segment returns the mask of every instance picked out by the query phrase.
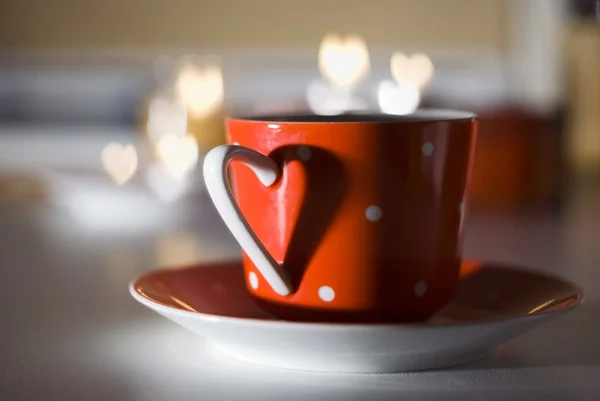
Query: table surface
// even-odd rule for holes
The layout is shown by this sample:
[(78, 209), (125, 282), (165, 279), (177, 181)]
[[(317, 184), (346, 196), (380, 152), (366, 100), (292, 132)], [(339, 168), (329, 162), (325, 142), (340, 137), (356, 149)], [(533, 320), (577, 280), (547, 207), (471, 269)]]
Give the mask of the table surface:
[(365, 375), (298, 372), (253, 366), (204, 352), (202, 340), (135, 302), (127, 292), (128, 281), (158, 266), (176, 266), (200, 260), (236, 259), (240, 251), (203, 192), (189, 197), (175, 207), (147, 203), (123, 213), (118, 202), (98, 206), (78, 198), (88, 211), (51, 203), (3, 205), (0, 209), (0, 254), (3, 260), (0, 284), (0, 400), (170, 400), (188, 399), (217, 400), (318, 399), (363, 400), (432, 399), (457, 400), (506, 399), (551, 400), (598, 400), (600, 388), (600, 191), (577, 190), (562, 216), (478, 216), (469, 218), (465, 250), (468, 257), (520, 265), (561, 275), (582, 285), (587, 300), (580, 308), (500, 346), (493, 356), (475, 363), (446, 370), (413, 373)]

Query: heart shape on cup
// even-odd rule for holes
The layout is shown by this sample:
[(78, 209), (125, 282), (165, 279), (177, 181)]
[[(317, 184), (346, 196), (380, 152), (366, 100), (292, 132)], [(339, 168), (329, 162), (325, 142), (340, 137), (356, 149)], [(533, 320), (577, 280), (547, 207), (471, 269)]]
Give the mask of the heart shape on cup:
[(370, 65), (369, 54), (365, 43), (362, 38), (356, 35), (349, 35), (345, 37), (334, 34), (329, 34), (324, 37), (319, 50), (319, 67), (322, 74), (327, 80), (338, 87), (347, 88), (353, 87), (361, 81), (369, 71)]
[(111, 142), (105, 146), (101, 154), (101, 160), (103, 168), (117, 185), (122, 185), (131, 179), (137, 170), (138, 162), (138, 158), (136, 150), (133, 145), (125, 145), (115, 142)]
[(381, 111), (387, 114), (402, 115), (413, 113), (418, 108), (420, 101), (420, 93), (416, 85), (410, 82), (406, 82), (399, 84), (386, 80), (379, 84), (377, 96), (379, 106)]
[(397, 52), (392, 55), (390, 63), (391, 69), (391, 75), (398, 84), (403, 84), (407, 82), (414, 84), (419, 89), (421, 89), (427, 85), (433, 76), (434, 72), (434, 66), (430, 59), (427, 55), (420, 53), (414, 54), (410, 57), (400, 52)]
[[(227, 145), (214, 148), (205, 156), (203, 170), (207, 189), (219, 213), (245, 253), (245, 258), (251, 261), (267, 285), (258, 284), (258, 274), (253, 271), (249, 284), (254, 290), (272, 292), (283, 297), (297, 291), (303, 291), (300, 287), (307, 269), (340, 206), (347, 184), (347, 172), (336, 156), (316, 146), (283, 144), (275, 147), (267, 156), (253, 149), (237, 145)], [(228, 183), (227, 167), (231, 161), (232, 185)]]
[(171, 174), (177, 177), (181, 177), (194, 168), (198, 160), (198, 147), (196, 139), (191, 136), (180, 137), (173, 135), (166, 135), (157, 143), (156, 150), (159, 156)]
[(152, 99), (149, 106), (149, 110), (147, 126), (147, 132), (150, 138), (157, 141), (164, 135), (171, 135), (182, 136), (186, 135), (187, 115), (186, 105), (181, 101), (177, 99), (170, 99), (164, 96), (159, 96)]
[(189, 56), (182, 59), (175, 85), (176, 91), (179, 97), (186, 105), (191, 115), (197, 118), (203, 117), (214, 113), (220, 109), (222, 105), (224, 96), (222, 71), (220, 66), (216, 59), (212, 57), (206, 58), (201, 58)]

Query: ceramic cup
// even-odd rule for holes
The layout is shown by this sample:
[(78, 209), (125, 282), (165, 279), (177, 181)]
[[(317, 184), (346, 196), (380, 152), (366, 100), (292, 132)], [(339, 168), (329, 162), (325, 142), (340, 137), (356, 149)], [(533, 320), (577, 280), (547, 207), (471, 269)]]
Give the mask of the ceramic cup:
[(212, 149), (205, 158), (203, 170), (208, 191), (220, 215), (242, 248), (247, 289), (266, 310), (284, 319), (313, 321), (404, 322), (426, 319), (451, 301), (457, 288), (461, 258), (461, 242), (476, 133), (476, 117), (466, 111), (424, 110), (404, 116), (351, 114), (335, 116), (308, 115), (237, 118), (227, 119), (228, 144)]

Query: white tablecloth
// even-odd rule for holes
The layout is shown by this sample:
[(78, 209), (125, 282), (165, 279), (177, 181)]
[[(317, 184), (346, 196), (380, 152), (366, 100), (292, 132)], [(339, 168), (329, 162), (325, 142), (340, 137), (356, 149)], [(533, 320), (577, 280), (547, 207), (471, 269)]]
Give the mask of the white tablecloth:
[(577, 194), (563, 216), (479, 216), (469, 219), (466, 252), (469, 257), (517, 264), (558, 274), (581, 284), (586, 292), (586, 303), (578, 309), (501, 346), (495, 354), (485, 360), (447, 370), (403, 374), (359, 375), (320, 374), (263, 368), (229, 360), (204, 351), (201, 339), (137, 304), (127, 293), (127, 284), (133, 278), (160, 265), (184, 264), (192, 261), (238, 258), (239, 250), (204, 194), (185, 199), (178, 207), (155, 205), (137, 212), (143, 216), (122, 216), (110, 223), (111, 210), (88, 208), (87, 213), (102, 213), (103, 218), (89, 220), (65, 206), (46, 203), (29, 205), (15, 204), (0, 206), (0, 254), (2, 258), (0, 285), (0, 400), (145, 400), (361, 400), (438, 399), (449, 400), (518, 399), (537, 400), (600, 400), (600, 195), (588, 189)]

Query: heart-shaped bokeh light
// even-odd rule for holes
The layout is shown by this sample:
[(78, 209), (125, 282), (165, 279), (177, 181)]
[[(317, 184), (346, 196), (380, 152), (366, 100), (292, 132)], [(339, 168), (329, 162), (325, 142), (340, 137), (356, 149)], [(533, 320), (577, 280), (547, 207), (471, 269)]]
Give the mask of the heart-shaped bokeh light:
[(315, 80), (307, 85), (306, 99), (309, 107), (314, 114), (325, 115), (338, 115), (345, 112), (363, 110), (367, 108), (366, 102), (359, 98), (350, 91), (342, 88), (332, 86), (321, 80)]
[(319, 66), (322, 76), (332, 84), (342, 88), (351, 88), (357, 85), (366, 75), (370, 69), (370, 61), (367, 47), (363, 39), (357, 35), (348, 35), (344, 37), (336, 34), (328, 34), (322, 40), (319, 51)]
[(156, 149), (159, 157), (171, 174), (176, 177), (182, 177), (196, 166), (198, 159), (198, 147), (196, 139), (191, 136), (180, 137), (172, 135), (165, 135), (157, 144)]
[(185, 56), (181, 60), (175, 84), (176, 92), (181, 100), (185, 103), (191, 116), (199, 118), (218, 112), (222, 107), (224, 96), (223, 79), (221, 65), (218, 58), (214, 57), (207, 57)]
[(184, 195), (188, 189), (189, 185), (188, 177), (182, 176), (174, 176), (165, 164), (153, 163), (148, 165), (146, 171), (146, 181), (150, 189), (156, 196), (160, 200), (166, 203), (174, 202)]
[(418, 108), (420, 101), (420, 92), (416, 85), (410, 82), (406, 82), (399, 84), (389, 80), (386, 80), (381, 83), (378, 88), (377, 98), (380, 109), (382, 112), (387, 114), (402, 115), (413, 113)]
[(393, 54), (390, 61), (391, 75), (398, 84), (402, 85), (408, 82), (413, 84), (421, 91), (430, 81), (434, 74), (434, 65), (427, 55), (420, 53), (413, 54), (411, 57), (399, 52)]
[(114, 182), (118, 185), (123, 185), (132, 178), (136, 171), (138, 166), (138, 158), (136, 150), (133, 145), (125, 145), (115, 142), (111, 142), (105, 146), (101, 154), (101, 162), (104, 169)]
[(148, 135), (152, 140), (157, 141), (165, 135), (183, 136), (186, 134), (187, 118), (186, 105), (180, 100), (159, 95), (150, 100), (147, 127), (147, 131)]

